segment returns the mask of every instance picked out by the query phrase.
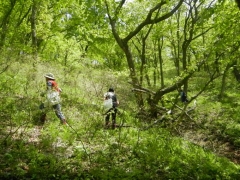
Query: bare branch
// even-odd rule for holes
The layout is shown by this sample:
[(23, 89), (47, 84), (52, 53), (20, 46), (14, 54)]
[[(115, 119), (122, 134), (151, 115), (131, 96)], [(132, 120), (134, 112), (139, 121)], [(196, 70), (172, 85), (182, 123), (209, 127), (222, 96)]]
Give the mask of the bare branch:
[(2, 70), (0, 73), (1, 75), (3, 73), (8, 69), (9, 65), (6, 65)]
[(214, 82), (212, 81), (220, 76), (221, 75), (216, 75), (216, 70), (211, 76), (209, 80), (208, 79), (208, 83), (207, 81), (206, 83), (202, 89), (194, 96), (189, 99), (189, 102), (193, 101), (195, 99), (206, 90), (206, 89), (211, 82)]
[[(156, 93), (148, 89), (142, 87), (138, 85), (134, 84), (135, 87), (137, 87), (137, 88), (133, 88), (132, 91), (142, 92), (152, 94), (154, 95)], [(127, 82), (129, 83), (133, 85), (131, 82)]]

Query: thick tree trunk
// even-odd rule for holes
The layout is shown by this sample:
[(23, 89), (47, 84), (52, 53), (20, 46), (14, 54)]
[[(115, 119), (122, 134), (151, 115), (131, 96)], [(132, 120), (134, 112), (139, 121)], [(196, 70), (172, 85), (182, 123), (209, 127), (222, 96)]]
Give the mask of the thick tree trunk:
[[(122, 43), (121, 49), (122, 48), (125, 54), (127, 59), (128, 65), (130, 72), (130, 76), (132, 81), (133, 87), (134, 88), (136, 88), (136, 85), (139, 85), (139, 83), (136, 73), (134, 64), (131, 52), (127, 43)], [(139, 107), (140, 108), (144, 105), (143, 100), (142, 94), (140, 93), (135, 93), (135, 98), (136, 96), (137, 103)]]
[(147, 69), (146, 67), (147, 65), (146, 56), (145, 52), (146, 54), (146, 37), (142, 38), (142, 46), (141, 61), (140, 76), (140, 83), (142, 86), (143, 80), (144, 76), (145, 77), (148, 85), (150, 87), (151, 85), (149, 77), (147, 73)]
[(153, 96), (151, 100), (149, 100), (151, 106), (150, 113), (151, 111), (151, 116), (156, 118), (157, 116), (157, 105), (158, 103), (162, 98), (165, 94), (178, 90), (179, 88), (180, 87), (186, 83), (190, 77), (192, 77), (195, 71), (194, 70), (192, 71), (186, 76), (182, 79), (180, 80), (176, 83), (172, 85), (162, 89), (159, 89)]

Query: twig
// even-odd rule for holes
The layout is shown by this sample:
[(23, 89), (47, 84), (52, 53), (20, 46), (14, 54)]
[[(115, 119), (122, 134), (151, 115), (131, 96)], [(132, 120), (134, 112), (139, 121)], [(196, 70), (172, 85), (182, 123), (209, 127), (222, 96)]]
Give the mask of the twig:
[(14, 132), (10, 132), (4, 139), (1, 143), (1, 144), (5, 143), (7, 139), (11, 136), (12, 137), (22, 126), (27, 124), (29, 122), (26, 122), (24, 123), (17, 128)]
[[(193, 121), (193, 120), (188, 113), (189, 111), (184, 110), (186, 106), (183, 108), (182, 108), (177, 105), (175, 106), (182, 111), (189, 119)], [(182, 115), (181, 113), (180, 117)]]
[(7, 70), (9, 66), (10, 65), (6, 65), (6, 67), (4, 67), (0, 73), (1, 74)]

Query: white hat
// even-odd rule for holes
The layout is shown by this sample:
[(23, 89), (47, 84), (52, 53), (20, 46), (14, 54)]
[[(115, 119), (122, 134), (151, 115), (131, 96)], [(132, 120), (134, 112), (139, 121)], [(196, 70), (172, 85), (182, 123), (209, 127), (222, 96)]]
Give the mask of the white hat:
[(47, 73), (44, 77), (54, 80), (55, 80), (54, 75), (51, 73)]

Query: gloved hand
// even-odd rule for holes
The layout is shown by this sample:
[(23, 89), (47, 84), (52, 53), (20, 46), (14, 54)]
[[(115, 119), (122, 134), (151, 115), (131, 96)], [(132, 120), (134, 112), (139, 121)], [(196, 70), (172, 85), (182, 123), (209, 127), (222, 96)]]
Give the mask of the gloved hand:
[(39, 109), (42, 109), (40, 110), (44, 109), (44, 103), (41, 103), (39, 107)]

